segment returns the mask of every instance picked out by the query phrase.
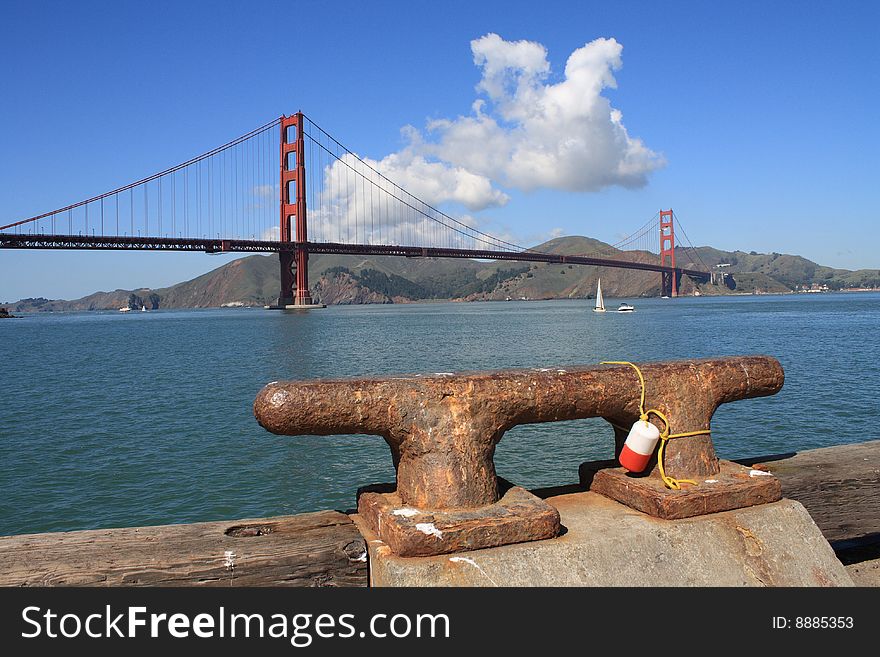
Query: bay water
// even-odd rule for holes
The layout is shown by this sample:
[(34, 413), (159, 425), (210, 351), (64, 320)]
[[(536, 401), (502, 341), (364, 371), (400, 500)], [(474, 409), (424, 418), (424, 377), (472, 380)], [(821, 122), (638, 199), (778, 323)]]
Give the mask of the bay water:
[[(632, 300), (636, 313), (592, 313), (590, 301), (528, 301), (333, 307), (305, 312), (234, 309), (33, 314), (0, 322), (3, 370), (0, 376), (0, 535), (271, 516), (327, 509), (351, 510), (358, 486), (395, 479), (385, 441), (375, 436), (285, 437), (267, 433), (254, 421), (252, 403), (261, 387), (272, 380), (595, 364), (602, 360), (648, 361), (766, 353), (781, 360), (787, 380), (778, 395), (720, 406), (711, 425), (717, 451), (722, 458), (753, 457), (880, 438), (880, 292)], [(496, 452), (497, 473), (518, 485), (533, 487), (575, 483), (581, 461), (613, 457), (613, 433), (602, 419), (521, 426), (506, 433)], [(615, 309), (619, 298), (605, 301)]]

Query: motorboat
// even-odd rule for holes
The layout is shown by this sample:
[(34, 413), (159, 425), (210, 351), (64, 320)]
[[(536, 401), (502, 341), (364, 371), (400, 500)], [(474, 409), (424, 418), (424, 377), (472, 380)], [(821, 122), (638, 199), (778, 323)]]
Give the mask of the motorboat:
[(117, 310), (120, 312), (130, 312), (131, 308), (127, 306), (123, 307), (121, 307)]
[(606, 312), (604, 301), (601, 289), (601, 279), (599, 279), (597, 283), (596, 303), (593, 309), (594, 312)]
[(629, 304), (625, 303), (621, 303), (617, 310), (617, 312), (633, 312), (635, 311), (635, 307)]

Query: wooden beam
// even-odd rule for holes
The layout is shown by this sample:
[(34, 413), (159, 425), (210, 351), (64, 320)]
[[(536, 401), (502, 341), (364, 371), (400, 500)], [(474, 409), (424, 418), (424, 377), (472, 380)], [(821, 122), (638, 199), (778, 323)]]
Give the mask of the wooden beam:
[(360, 533), (347, 515), (332, 510), (314, 513), (263, 519), (133, 528), (95, 530), (0, 537), (0, 586), (367, 586), (366, 546)]
[(829, 542), (851, 541), (873, 536), (880, 542), (880, 439), (868, 442), (808, 450), (800, 452), (737, 460), (740, 464), (752, 466), (756, 464), (772, 473), (780, 480), (783, 496), (802, 503)]

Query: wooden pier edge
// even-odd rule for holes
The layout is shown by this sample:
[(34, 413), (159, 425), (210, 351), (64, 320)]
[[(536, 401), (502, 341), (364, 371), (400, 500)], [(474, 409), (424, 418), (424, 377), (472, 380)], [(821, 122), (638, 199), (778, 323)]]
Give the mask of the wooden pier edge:
[(322, 511), (283, 517), (134, 528), (106, 529), (0, 537), (0, 586), (314, 586), (367, 587), (367, 564), (366, 543), (348, 515), (335, 511)]
[[(349, 516), (336, 510), (290, 516), (137, 528), (106, 529), (0, 537), (0, 586), (318, 586), (363, 587), (368, 585), (365, 541)], [(880, 439), (862, 443), (736, 460), (742, 464), (768, 470), (780, 479), (783, 496), (802, 503), (832, 546), (858, 586), (880, 586)]]

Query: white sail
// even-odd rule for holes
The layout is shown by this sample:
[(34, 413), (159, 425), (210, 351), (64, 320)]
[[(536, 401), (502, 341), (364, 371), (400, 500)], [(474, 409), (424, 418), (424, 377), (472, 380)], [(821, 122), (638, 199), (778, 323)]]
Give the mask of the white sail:
[(601, 279), (599, 279), (597, 285), (596, 303), (594, 309), (592, 309), (596, 312), (605, 312), (605, 307), (601, 289)]

